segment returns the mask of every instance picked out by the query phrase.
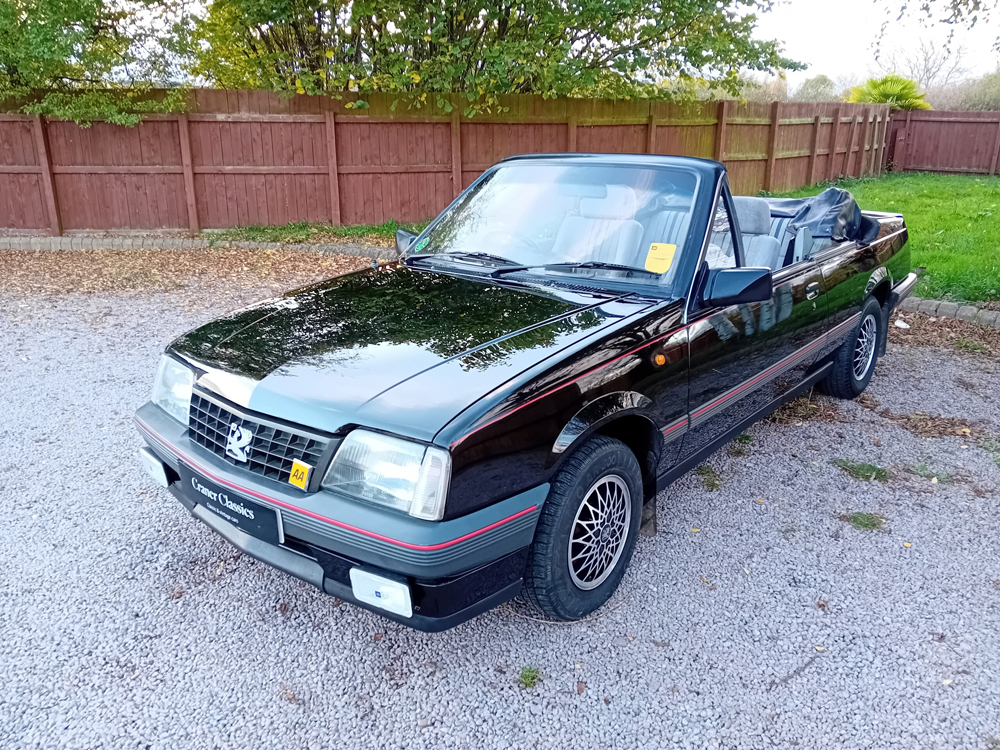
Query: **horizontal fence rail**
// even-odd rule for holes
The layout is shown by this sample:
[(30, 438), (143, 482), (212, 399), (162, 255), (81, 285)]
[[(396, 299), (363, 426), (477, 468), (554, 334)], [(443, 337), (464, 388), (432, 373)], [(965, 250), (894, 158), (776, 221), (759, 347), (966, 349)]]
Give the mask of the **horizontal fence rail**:
[(930, 111), (898, 111), (892, 114), (888, 141), (891, 151), (889, 158), (897, 171), (921, 171), (997, 175), (1000, 157), (1000, 112)]
[(684, 105), (649, 101), (549, 100), (534, 96), (503, 97), (503, 113), (461, 116), (461, 99), (450, 113), (430, 106), (413, 111), (385, 96), (372, 96), (365, 110), (345, 106), (349, 100), (302, 96), (284, 100), (270, 92), (197, 90), (189, 114), (148, 116), (135, 128), (99, 123), (83, 129), (73, 123), (15, 114), (0, 115), (0, 231), (32, 235), (101, 230), (172, 230), (196, 232), (202, 229), (306, 221), (349, 225), (429, 220), (494, 162), (519, 153), (578, 152), (674, 154), (716, 159), (727, 165), (733, 190), (739, 194), (788, 190), (844, 175), (879, 175), (883, 168), (889, 112), (884, 104), (704, 102)]

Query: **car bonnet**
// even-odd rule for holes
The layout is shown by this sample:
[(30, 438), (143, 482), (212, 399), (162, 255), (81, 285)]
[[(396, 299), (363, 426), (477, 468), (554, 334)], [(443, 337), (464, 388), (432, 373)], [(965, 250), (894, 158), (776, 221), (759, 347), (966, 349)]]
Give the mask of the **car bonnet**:
[(253, 411), (331, 433), (357, 423), (430, 441), (441, 427), (479, 397), (561, 349), (646, 306), (616, 302), (621, 294), (591, 296), (536, 287), (526, 288), (394, 265), (339, 277), (236, 312), (185, 334), (171, 345), (171, 351), (207, 372), (198, 384)]

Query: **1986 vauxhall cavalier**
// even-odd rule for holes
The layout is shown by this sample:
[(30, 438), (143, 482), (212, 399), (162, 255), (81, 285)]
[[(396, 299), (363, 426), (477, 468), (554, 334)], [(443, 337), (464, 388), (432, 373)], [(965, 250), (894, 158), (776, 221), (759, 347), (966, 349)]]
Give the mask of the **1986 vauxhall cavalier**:
[(655, 523), (655, 494), (739, 432), (814, 383), (836, 397), (853, 398), (866, 387), (885, 344), (889, 313), (914, 285), (902, 216), (861, 211), (848, 192), (832, 189), (806, 200), (732, 197), (721, 163), (678, 157), (568, 154), (509, 158), (487, 171), (418, 236), (398, 233), (402, 261), (324, 281), (226, 316), (175, 339), (160, 362), (151, 401), (136, 414), (145, 466), (194, 516), (246, 553), (334, 595), (421, 630), (446, 630), (519, 594), (551, 620), (578, 620), (602, 606), (620, 584), (642, 523)]

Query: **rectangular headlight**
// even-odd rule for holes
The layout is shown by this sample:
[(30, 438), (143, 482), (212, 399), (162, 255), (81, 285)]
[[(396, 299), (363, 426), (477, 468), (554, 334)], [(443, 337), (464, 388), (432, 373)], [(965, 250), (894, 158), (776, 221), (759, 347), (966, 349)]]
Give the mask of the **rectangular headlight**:
[(151, 400), (180, 422), (187, 425), (194, 378), (194, 374), (192, 370), (171, 357), (165, 355), (161, 358), (156, 375)]
[(322, 487), (371, 502), (404, 511), (412, 516), (428, 520), (439, 520), (443, 515), (451, 468), (450, 454), (444, 449), (357, 428), (347, 435), (337, 451), (322, 483)]

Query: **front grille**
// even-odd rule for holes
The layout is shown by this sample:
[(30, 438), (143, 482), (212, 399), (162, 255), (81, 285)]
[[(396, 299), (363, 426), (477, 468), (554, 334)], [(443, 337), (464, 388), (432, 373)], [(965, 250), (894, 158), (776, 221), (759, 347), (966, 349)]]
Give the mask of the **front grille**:
[[(191, 400), (189, 415), (189, 426), (190, 438), (234, 466), (246, 469), (256, 474), (287, 483), (293, 462), (296, 459), (316, 468), (328, 444), (328, 440), (262, 423), (234, 412), (214, 401), (194, 393)], [(254, 436), (245, 450), (247, 461), (241, 461), (226, 452), (229, 432), (233, 423), (250, 430)]]

